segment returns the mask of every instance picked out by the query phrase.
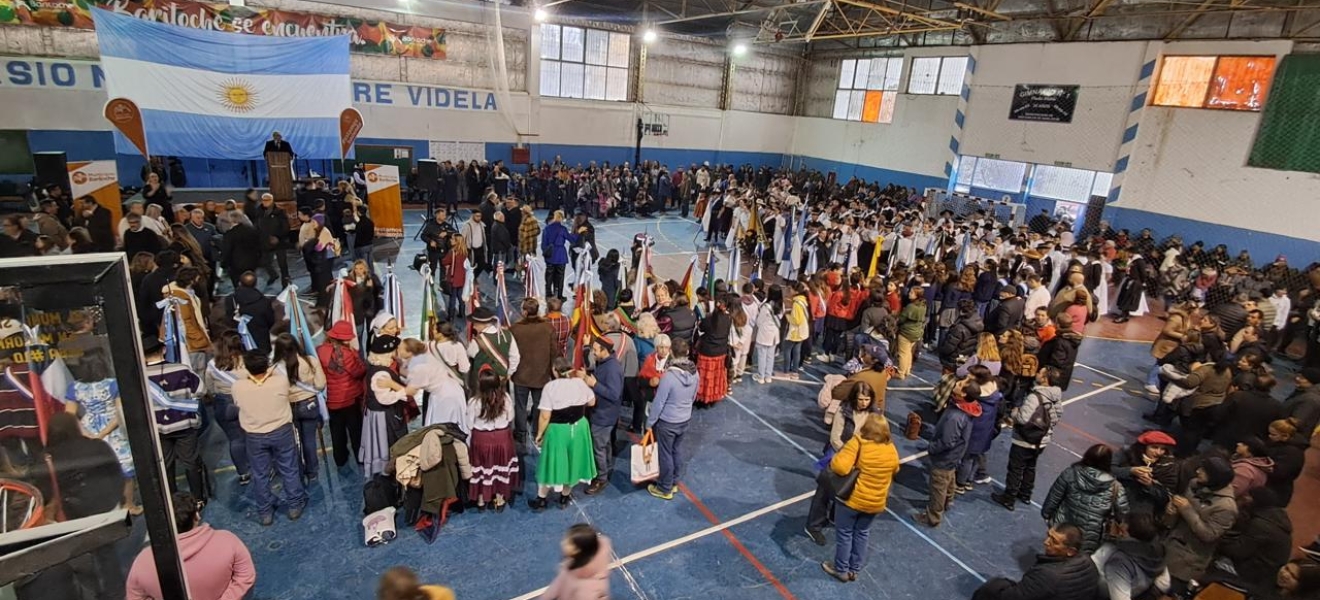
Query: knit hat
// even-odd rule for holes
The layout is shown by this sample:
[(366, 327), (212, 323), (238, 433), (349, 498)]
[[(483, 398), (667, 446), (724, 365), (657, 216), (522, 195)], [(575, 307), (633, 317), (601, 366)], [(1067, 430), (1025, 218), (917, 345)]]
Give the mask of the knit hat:
[(1311, 367), (1302, 369), (1299, 373), (1300, 376), (1314, 385), (1320, 385), (1320, 368)]
[(1175, 446), (1176, 442), (1172, 436), (1162, 431), (1153, 430), (1142, 433), (1137, 439), (1137, 442), (1146, 446), (1156, 445), (1169, 446)]
[(1235, 476), (1231, 463), (1227, 459), (1216, 456), (1207, 458), (1202, 464), (1201, 468), (1206, 474), (1207, 483), (1205, 487), (1211, 490), (1218, 490), (1230, 485)]

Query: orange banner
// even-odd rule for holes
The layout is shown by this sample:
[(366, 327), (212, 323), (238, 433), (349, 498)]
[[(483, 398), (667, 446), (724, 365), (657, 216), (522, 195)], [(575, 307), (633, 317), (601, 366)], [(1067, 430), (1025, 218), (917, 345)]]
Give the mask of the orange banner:
[[(102, 160), (100, 161), (67, 161), (67, 171), (69, 176), (71, 196), (75, 199), (75, 210), (82, 211), (81, 198), (89, 196), (95, 199), (98, 205), (110, 212), (112, 225), (117, 233), (117, 224), (122, 216), (122, 204), (115, 160)], [(166, 217), (171, 219), (173, 214)]]
[(149, 159), (144, 127), (141, 113), (137, 105), (133, 101), (123, 98), (114, 98), (107, 102), (104, 108), (104, 115), (112, 124), (118, 130), (141, 152), (143, 156)]
[(355, 109), (350, 107), (343, 110), (340, 117), (341, 155), (341, 159), (346, 158), (349, 150), (352, 146), (356, 138), (363, 126), (363, 120), (360, 112)]
[(368, 164), (364, 166), (367, 185), (368, 204), (371, 218), (374, 223), (376, 236), (380, 237), (403, 238), (403, 218), (398, 167), (393, 165)]

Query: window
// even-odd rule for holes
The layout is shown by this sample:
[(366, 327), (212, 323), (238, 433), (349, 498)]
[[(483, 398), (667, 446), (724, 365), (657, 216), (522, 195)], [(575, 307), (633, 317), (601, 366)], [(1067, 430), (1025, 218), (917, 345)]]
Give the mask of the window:
[(1161, 106), (1250, 111), (1262, 111), (1274, 73), (1275, 56), (1167, 56), (1162, 59), (1152, 99), (1152, 105)]
[(627, 99), (631, 40), (628, 35), (600, 30), (547, 24), (541, 24), (541, 96), (623, 101)]
[(1096, 172), (1087, 170), (1047, 165), (1035, 165), (1030, 190), (1031, 196), (1074, 202), (1085, 202), (1089, 200), (1094, 187)]
[(870, 123), (891, 123), (901, 75), (903, 58), (850, 59), (841, 61), (839, 80), (832, 117), (836, 119), (858, 121)]
[(969, 193), (972, 183), (977, 157), (969, 156), (962, 156), (959, 161), (954, 188), (955, 192), (965, 193)]
[(966, 55), (958, 57), (926, 57), (913, 59), (909, 79), (908, 93), (926, 95), (960, 95), (968, 62)]
[(978, 158), (973, 176), (972, 185), (979, 188), (1012, 193), (1017, 193), (1022, 191), (1028, 165), (1024, 163), (985, 158)]

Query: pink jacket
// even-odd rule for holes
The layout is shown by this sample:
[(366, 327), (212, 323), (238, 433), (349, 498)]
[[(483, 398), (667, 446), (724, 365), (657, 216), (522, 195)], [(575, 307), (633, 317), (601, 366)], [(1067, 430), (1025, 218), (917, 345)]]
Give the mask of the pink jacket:
[(1072, 330), (1077, 333), (1084, 335), (1088, 317), (1088, 310), (1086, 305), (1078, 305), (1074, 304), (1067, 307), (1064, 312), (1070, 315), (1073, 319)]
[(1232, 464), (1235, 476), (1232, 482), (1232, 487), (1236, 498), (1241, 498), (1247, 496), (1251, 490), (1265, 485), (1274, 465), (1273, 459), (1268, 457), (1253, 457), (1251, 458), (1238, 458), (1233, 460)]
[[(203, 522), (193, 529), (178, 536), (179, 549), (192, 598), (196, 600), (240, 600), (254, 585), (256, 572), (250, 553), (241, 540), (231, 532), (213, 529)], [(126, 589), (127, 600), (164, 600), (159, 583), (152, 550), (149, 546), (139, 554), (129, 572)]]
[(541, 600), (605, 600), (609, 598), (609, 577), (610, 565), (613, 561), (612, 547), (608, 538), (601, 534), (599, 548), (595, 557), (586, 565), (578, 569), (570, 571), (562, 566), (557, 576), (541, 597)]

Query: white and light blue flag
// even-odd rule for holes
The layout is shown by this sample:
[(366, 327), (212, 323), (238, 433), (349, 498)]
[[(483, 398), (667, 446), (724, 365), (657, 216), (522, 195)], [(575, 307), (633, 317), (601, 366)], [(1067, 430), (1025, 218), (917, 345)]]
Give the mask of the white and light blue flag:
[[(149, 149), (152, 154), (222, 159), (258, 159), (263, 157), (264, 143), (274, 131), (279, 131), (298, 156), (306, 158), (339, 158), (339, 116), (351, 103), (349, 36), (295, 38), (251, 35), (183, 28), (93, 8), (108, 97), (132, 99), (141, 109)], [(116, 132), (116, 143), (120, 153), (137, 153), (127, 139)]]

